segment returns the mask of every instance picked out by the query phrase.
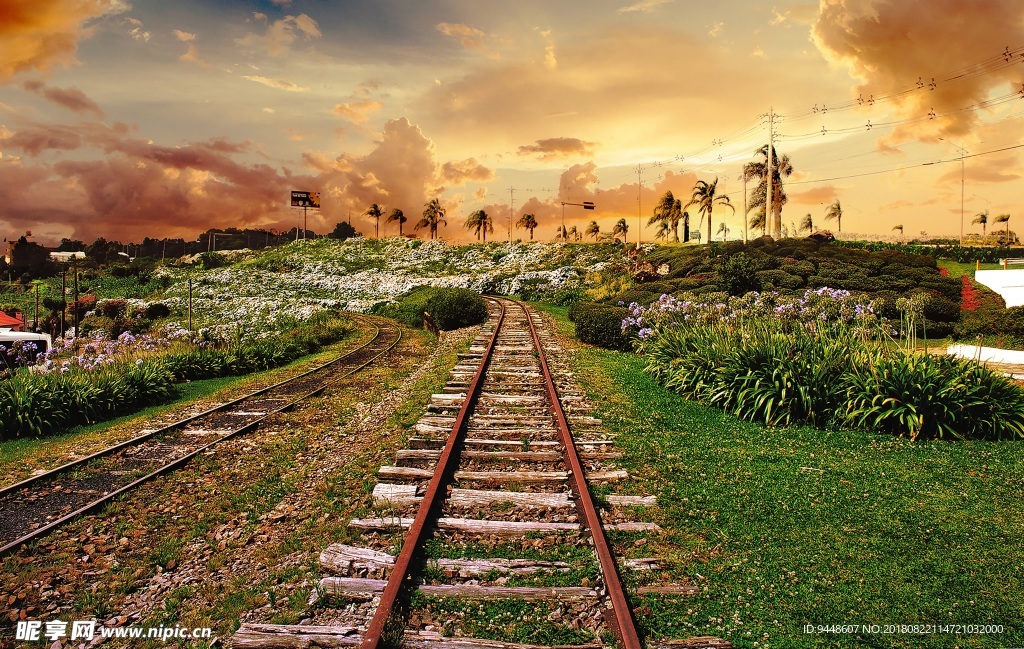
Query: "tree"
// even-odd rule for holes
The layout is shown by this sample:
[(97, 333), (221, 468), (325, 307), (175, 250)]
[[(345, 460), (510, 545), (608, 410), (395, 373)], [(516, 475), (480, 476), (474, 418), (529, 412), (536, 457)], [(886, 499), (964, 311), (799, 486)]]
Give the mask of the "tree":
[(814, 233), (814, 228), (812, 215), (809, 212), (803, 219), (800, 226), (799, 231), (807, 231), (810, 233)]
[(556, 235), (555, 240), (557, 241), (561, 240), (562, 241), (566, 240), (568, 236), (568, 232), (563, 224), (556, 228)]
[(439, 224), (446, 227), (447, 223), (444, 217), (446, 213), (445, 209), (441, 205), (439, 199), (435, 198), (426, 203), (422, 218), (413, 228), (417, 230), (423, 227), (428, 228), (431, 240), (435, 239)]
[(696, 205), (700, 214), (707, 217), (707, 237), (708, 243), (710, 246), (712, 235), (712, 227), (711, 218), (715, 205), (727, 207), (735, 213), (735, 208), (731, 205), (728, 195), (717, 195), (717, 187), (718, 177), (711, 183), (702, 180), (698, 180), (694, 187), (694, 190), (690, 202), (686, 205)]
[(654, 240), (663, 240), (667, 241), (672, 231), (670, 224), (666, 221), (658, 221), (658, 228), (655, 233)]
[(352, 237), (361, 236), (348, 222), (341, 222), (336, 224), (334, 231), (327, 235), (330, 238), (341, 240), (345, 240)]
[[(772, 153), (772, 185), (773, 193), (771, 210), (772, 214), (771, 224), (773, 229), (772, 236), (777, 237), (781, 234), (782, 218), (782, 208), (788, 201), (788, 197), (784, 191), (782, 179), (790, 176), (793, 172), (793, 167), (787, 154), (779, 157), (773, 146)], [(756, 179), (760, 182), (753, 192), (752, 198), (748, 204), (747, 212), (759, 208), (766, 211), (765, 207), (767, 190), (768, 146), (767, 144), (758, 149), (753, 155), (764, 158), (744, 165), (742, 177), (746, 181)], [(764, 222), (767, 226), (767, 215)]]
[(982, 224), (983, 233), (982, 237), (984, 240), (986, 228), (989, 216), (989, 210), (986, 209), (984, 212), (977, 214), (975, 219), (972, 222), (972, 224)]
[(373, 203), (363, 214), (369, 216), (375, 220), (375, 238), (379, 238), (379, 220), (384, 215), (383, 208), (376, 203)]
[(825, 220), (837, 220), (837, 228), (838, 232), (841, 232), (841, 226), (842, 208), (839, 199), (836, 199), (833, 203), (828, 206), (825, 216)]
[(667, 191), (661, 198), (654, 209), (651, 217), (648, 222), (648, 226), (656, 223), (665, 224), (667, 230), (673, 234), (673, 239), (675, 243), (679, 243), (678, 227), (680, 222), (683, 218), (684, 213), (682, 209), (681, 200), (675, 198), (671, 191)]
[(624, 244), (627, 240), (627, 236), (629, 227), (627, 223), (625, 218), (621, 218), (614, 226), (611, 233), (613, 237), (615, 237), (621, 234), (623, 238)]
[(1010, 216), (1009, 214), (1001, 214), (994, 218), (994, 223), (1006, 223), (1006, 230), (1005, 235), (1003, 239), (1003, 245), (1010, 245), (1009, 236), (1008, 223)]
[(749, 222), (750, 228), (762, 228), (762, 236), (766, 235), (767, 220), (765, 210), (762, 208), (751, 217)]
[(573, 241), (579, 241), (582, 237), (581, 232), (580, 234), (576, 226), (572, 226), (566, 234), (566, 240), (571, 237)]
[(403, 224), (408, 221), (408, 218), (406, 217), (401, 209), (394, 208), (391, 213), (387, 219), (388, 223), (397, 221), (399, 224), (399, 236), (401, 237), (403, 233)]
[(592, 221), (587, 227), (584, 232), (585, 235), (594, 238), (596, 243), (600, 233), (600, 227), (596, 221)]
[(900, 235), (901, 240), (904, 234), (904, 227), (902, 224), (898, 224), (891, 229), (894, 231), (899, 230), (900, 234)]
[(729, 229), (725, 221), (721, 221), (719, 226), (718, 233), (723, 235), (723, 242), (725, 241), (728, 235)]
[(493, 219), (483, 210), (477, 210), (470, 215), (465, 223), (465, 227), (474, 231), (478, 239), (483, 235), (483, 242), (486, 243), (486, 236), (488, 232), (493, 233), (494, 229), (493, 224)]
[(530, 236), (530, 240), (532, 241), (534, 237), (534, 230), (538, 227), (538, 223), (534, 214), (523, 214), (517, 222), (515, 227), (529, 230)]

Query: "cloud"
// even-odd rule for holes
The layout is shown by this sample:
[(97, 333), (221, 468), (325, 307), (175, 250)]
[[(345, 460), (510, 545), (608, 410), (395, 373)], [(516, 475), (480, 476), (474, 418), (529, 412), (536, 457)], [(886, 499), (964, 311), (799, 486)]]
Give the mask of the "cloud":
[[(1016, 0), (980, 0), (968, 3), (957, 0), (822, 0), (820, 14), (812, 30), (813, 41), (829, 61), (848, 70), (849, 74), (861, 82), (857, 89), (862, 95), (879, 97), (909, 90), (906, 94), (894, 96), (892, 102), (904, 116), (921, 117), (933, 109), (939, 114), (981, 102), (994, 89), (1010, 84), (1019, 86), (1019, 64), (1001, 65), (1000, 50), (1004, 45), (1017, 46), (1024, 41), (1024, 24), (1020, 17), (1020, 3)], [(976, 111), (958, 111), (935, 122), (942, 134), (965, 135), (981, 119)], [(956, 72), (982, 61), (988, 61), (986, 74), (969, 74), (951, 78)], [(918, 137), (921, 131), (898, 128), (894, 140)], [(939, 81), (934, 89), (928, 89), (933, 76)], [(920, 89), (915, 85), (919, 78), (923, 83)]]
[(56, 0), (49, 2), (38, 2), (31, 0), (8, 0), (0, 4), (0, 42), (4, 43), (0, 51), (0, 83), (7, 81), (19, 73), (33, 71), (45, 72), (57, 66), (66, 66), (74, 64), (78, 41), (86, 35), (86, 25), (91, 21), (100, 17), (125, 11), (127, 7), (116, 0)]
[(819, 8), (817, 4), (795, 4), (784, 7), (781, 11), (774, 7), (771, 9), (773, 16), (768, 23), (772, 25), (783, 25), (787, 27), (794, 23), (804, 25), (808, 25), (812, 24), (819, 14)]
[(592, 156), (595, 143), (581, 140), (576, 138), (559, 137), (539, 140), (534, 144), (520, 146), (517, 151), (520, 156), (537, 155), (539, 159), (544, 161), (577, 156)]
[(1016, 157), (1012, 155), (1004, 155), (981, 158), (969, 159), (961, 170), (959, 164), (950, 166), (950, 170), (943, 174), (937, 181), (939, 185), (944, 186), (959, 185), (962, 173), (966, 183), (1001, 183), (1019, 180), (1021, 167)]
[(674, 0), (640, 0), (632, 5), (625, 6), (618, 9), (617, 12), (621, 14), (634, 12), (647, 13), (652, 13), (658, 6), (672, 2)]
[(292, 92), (308, 92), (310, 89), (286, 80), (278, 79), (273, 79), (256, 75), (243, 75), (243, 78), (272, 88), (280, 89)]
[(474, 158), (470, 158), (460, 161), (454, 161), (443, 163), (441, 170), (441, 178), (445, 181), (458, 185), (468, 182), (489, 182), (495, 178), (495, 172), (481, 164)]
[(365, 99), (354, 103), (340, 103), (334, 106), (330, 113), (343, 117), (351, 122), (355, 124), (365, 124), (369, 119), (371, 115), (379, 110), (384, 106), (383, 102)]
[(708, 36), (715, 37), (720, 34), (724, 27), (724, 22), (716, 21), (713, 25), (708, 32)]
[(85, 113), (90, 112), (101, 118), (104, 114), (100, 107), (82, 91), (75, 87), (66, 88), (48, 87), (43, 82), (36, 80), (24, 82), (23, 87), (27, 90), (43, 97), (47, 100), (57, 105), (77, 113)]
[(195, 43), (198, 37), (196, 34), (176, 29), (171, 31), (175, 37), (180, 41), (187, 43), (187, 51), (179, 57), (179, 61), (193, 63), (204, 68), (209, 68), (210, 64), (206, 61), (200, 58)]
[(197, 38), (196, 34), (176, 29), (172, 29), (172, 34), (180, 41), (185, 42), (189, 42), (193, 41)]
[(296, 16), (287, 16), (269, 25), (265, 33), (261, 35), (250, 33), (234, 42), (245, 48), (263, 50), (272, 56), (279, 56), (289, 51), (292, 45), (301, 37), (306, 41), (314, 39), (319, 39), (322, 35), (317, 22), (306, 14), (300, 14)]
[(468, 49), (479, 50), (483, 50), (485, 33), (482, 31), (464, 24), (456, 24), (443, 22), (436, 25), (436, 29), (445, 35), (454, 38), (464, 47)]
[(128, 26), (128, 34), (135, 40), (142, 42), (149, 42), (152, 35), (150, 31), (145, 30), (142, 21), (129, 17), (123, 20), (121, 24)]

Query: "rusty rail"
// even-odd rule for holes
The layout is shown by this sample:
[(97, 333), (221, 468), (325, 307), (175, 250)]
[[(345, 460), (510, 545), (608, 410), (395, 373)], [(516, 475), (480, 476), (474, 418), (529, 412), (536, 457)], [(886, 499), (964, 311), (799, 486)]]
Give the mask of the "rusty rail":
[(419, 553), (429, 531), (427, 527), (432, 513), (441, 505), (445, 495), (445, 487), (453, 476), (458, 463), (461, 444), (468, 419), (482, 382), (505, 316), (505, 305), (496, 301), (501, 310), (490, 340), (481, 358), (480, 366), (471, 383), (433, 475), (416, 516), (404, 539), (401, 552), (396, 559), (391, 575), (383, 592), (377, 609), (367, 629), (361, 649), (374, 649), (383, 646), (385, 632), (399, 602), (399, 598), (406, 583), (412, 581), (413, 560)]
[(556, 419), (570, 477), (570, 485), (575, 497), (577, 510), (590, 532), (594, 542), (594, 547), (599, 560), (609, 599), (612, 604), (612, 616), (613, 626), (622, 647), (626, 649), (641, 649), (642, 645), (631, 610), (622, 584), (617, 565), (602, 526), (600, 518), (586, 482), (585, 475), (566, 416), (562, 408), (538, 333), (529, 312), (522, 303), (511, 300), (526, 312), (531, 332), (537, 351), (549, 399)]

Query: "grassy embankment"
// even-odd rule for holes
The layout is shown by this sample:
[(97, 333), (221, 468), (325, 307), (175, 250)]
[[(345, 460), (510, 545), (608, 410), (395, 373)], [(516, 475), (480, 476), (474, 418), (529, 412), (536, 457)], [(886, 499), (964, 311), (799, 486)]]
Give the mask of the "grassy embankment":
[[(586, 347), (575, 356), (576, 375), (588, 377), (585, 386), (625, 454), (622, 464), (633, 476), (629, 490), (658, 495), (659, 507), (643, 515), (665, 527), (667, 534), (648, 543), (645, 553), (669, 558), (672, 582), (692, 581), (702, 592), (689, 597), (642, 597), (639, 624), (654, 638), (707, 634), (731, 639), (737, 647), (850, 646), (1003, 647), (1024, 645), (1024, 582), (1018, 567), (1024, 563), (1021, 535), (1024, 530), (1024, 461), (1020, 443), (915, 441), (856, 431), (823, 431), (805, 427), (771, 428), (740, 421), (719, 411), (690, 402), (662, 388), (644, 371), (642, 357)], [(843, 635), (804, 634), (805, 624), (919, 624), (1002, 624), (1002, 634), (914, 635), (908, 633)], [(572, 334), (562, 309), (541, 307), (560, 318), (564, 333)]]

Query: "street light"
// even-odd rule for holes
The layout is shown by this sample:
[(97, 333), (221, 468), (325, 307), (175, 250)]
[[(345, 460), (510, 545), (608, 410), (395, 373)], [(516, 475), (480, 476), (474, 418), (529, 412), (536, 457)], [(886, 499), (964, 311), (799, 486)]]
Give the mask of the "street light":
[(580, 203), (572, 202), (561, 202), (562, 210), (562, 222), (561, 224), (562, 230), (561, 230), (563, 238), (566, 231), (565, 228), (565, 211), (564, 209), (566, 205), (579, 206), (583, 207), (584, 210), (595, 210), (595, 203), (588, 201), (584, 201)]
[(938, 138), (938, 139), (949, 143), (959, 150), (961, 163), (961, 208), (960, 231), (960, 246), (963, 246), (964, 214), (964, 197), (965, 175), (965, 157), (967, 152), (962, 145), (957, 145), (941, 137)]

